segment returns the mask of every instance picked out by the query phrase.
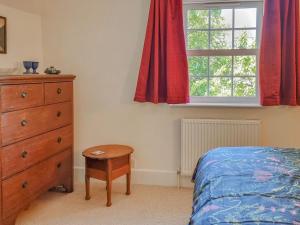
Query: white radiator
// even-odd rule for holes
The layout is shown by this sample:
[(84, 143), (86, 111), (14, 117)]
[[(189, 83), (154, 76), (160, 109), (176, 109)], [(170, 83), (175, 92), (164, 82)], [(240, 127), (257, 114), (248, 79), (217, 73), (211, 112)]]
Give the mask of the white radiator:
[(200, 157), (210, 150), (217, 147), (244, 146), (258, 146), (261, 144), (260, 135), (260, 129), (261, 125), (260, 121), (254, 120), (219, 120), (197, 119), (182, 119), (181, 124), (181, 175), (186, 176), (191, 176)]

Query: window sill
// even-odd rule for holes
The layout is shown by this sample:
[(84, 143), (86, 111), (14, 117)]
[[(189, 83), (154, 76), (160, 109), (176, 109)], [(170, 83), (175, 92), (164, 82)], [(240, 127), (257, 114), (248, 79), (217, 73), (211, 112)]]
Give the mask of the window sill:
[(212, 107), (229, 108), (262, 108), (263, 106), (259, 104), (248, 104), (230, 103), (190, 103), (186, 104), (172, 104), (171, 107)]

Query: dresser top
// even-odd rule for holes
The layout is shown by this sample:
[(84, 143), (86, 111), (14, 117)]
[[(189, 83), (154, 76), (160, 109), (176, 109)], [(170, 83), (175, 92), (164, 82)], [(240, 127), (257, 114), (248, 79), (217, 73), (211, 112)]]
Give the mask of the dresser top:
[(1, 84), (20, 83), (28, 83), (47, 82), (52, 82), (71, 81), (73, 80), (77, 77), (74, 75), (69, 75), (65, 74), (61, 75), (47, 75), (40, 74), (36, 75), (0, 75), (0, 86)]

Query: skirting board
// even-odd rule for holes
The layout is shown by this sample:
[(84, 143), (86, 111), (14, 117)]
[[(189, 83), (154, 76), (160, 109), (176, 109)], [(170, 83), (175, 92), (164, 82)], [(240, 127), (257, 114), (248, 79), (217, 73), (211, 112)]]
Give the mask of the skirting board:
[[(154, 185), (160, 186), (177, 187), (178, 185), (178, 180), (177, 171), (167, 171), (159, 170), (137, 169), (132, 169), (132, 182), (133, 184)], [(74, 171), (75, 173), (75, 182), (79, 183), (83, 183), (85, 179), (84, 180), (85, 174), (85, 168), (83, 167), (75, 167)], [(185, 187), (189, 188), (193, 187), (193, 184), (190, 177), (180, 177), (180, 187)], [(125, 176), (116, 180), (115, 182), (118, 182), (125, 183)]]

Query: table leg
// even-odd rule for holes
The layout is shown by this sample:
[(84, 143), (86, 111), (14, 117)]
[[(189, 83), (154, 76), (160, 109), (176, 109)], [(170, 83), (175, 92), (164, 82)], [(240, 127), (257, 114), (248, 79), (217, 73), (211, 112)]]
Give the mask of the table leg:
[(127, 186), (126, 195), (130, 195), (131, 193), (131, 155), (128, 155), (128, 157), (129, 171), (126, 175), (126, 180)]
[(86, 175), (85, 177), (86, 191), (86, 195), (85, 199), (88, 200), (90, 200), (91, 199), (90, 194), (90, 177)]
[(130, 195), (131, 193), (131, 172), (130, 172), (126, 174), (127, 186), (127, 188), (126, 195)]
[(111, 198), (112, 184), (112, 163), (110, 159), (108, 160), (107, 161), (107, 207), (110, 207), (112, 204)]

